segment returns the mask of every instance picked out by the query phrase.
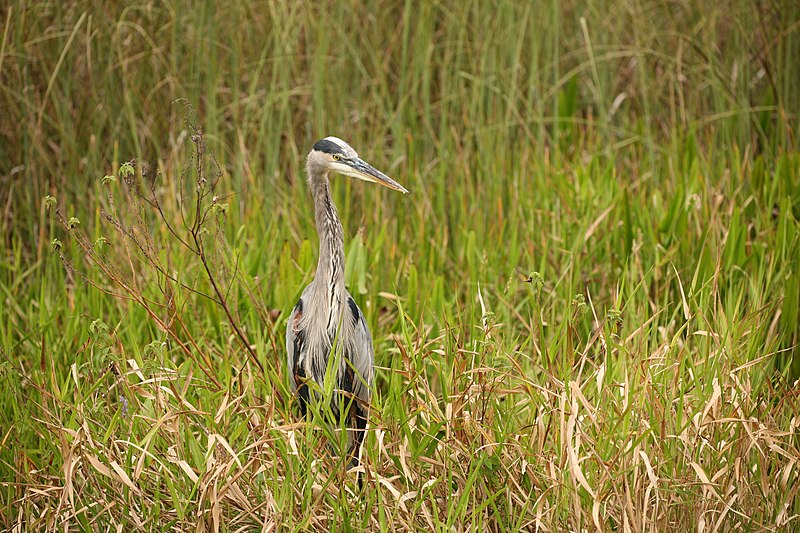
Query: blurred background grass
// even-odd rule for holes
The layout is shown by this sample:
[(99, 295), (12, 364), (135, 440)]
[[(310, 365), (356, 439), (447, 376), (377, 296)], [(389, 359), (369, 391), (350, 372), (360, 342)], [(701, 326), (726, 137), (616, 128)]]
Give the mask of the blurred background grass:
[[(328, 485), (312, 490), (317, 474), (280, 438), (266, 480), (248, 475), (243, 499), (278, 502), (264, 513), (283, 527), (521, 528), (535, 523), (576, 529), (585, 524), (696, 527), (708, 508), (720, 526), (789, 525), (796, 482), (793, 383), (800, 373), (798, 307), (800, 300), (800, 157), (796, 150), (799, 101), (800, 5), (791, 2), (652, 1), (600, 2), (143, 2), (13, 2), (0, 8), (0, 198), (3, 378), (2, 521), (5, 527), (44, 527), (77, 520), (85, 530), (109, 523), (142, 526), (125, 518), (126, 505), (139, 509), (144, 527), (213, 522), (215, 503), (229, 520), (260, 523), (262, 508), (208, 497), (210, 430), (224, 436), (244, 459), (263, 438), (261, 430), (292, 420), (284, 396), (282, 321), (314, 269), (316, 237), (304, 174), (305, 153), (317, 138), (336, 134), (412, 191), (406, 198), (336, 178), (334, 189), (348, 241), (348, 279), (375, 333), (379, 366), (376, 427), (388, 436), (367, 443), (374, 471), (385, 480), (366, 498), (372, 510), (355, 516)], [(50, 251), (53, 238), (64, 241), (64, 254), (96, 284), (113, 287), (44, 208), (49, 194), (90, 239), (109, 238), (111, 263), (122, 263), (126, 253), (101, 220), (109, 205), (100, 179), (128, 160), (146, 161), (160, 174), (158, 191), (175, 217), (180, 173), (192, 156), (185, 104), (191, 104), (209, 149), (225, 172), (217, 188), (229, 204), (221, 230), (230, 244), (218, 264), (243, 271), (232, 286), (255, 288), (256, 300), (236, 299), (236, 314), (267, 370), (252, 370), (219, 309), (193, 300), (191, 332), (202, 339), (197, 360), (161, 344), (167, 335), (140, 308), (87, 286)], [(105, 434), (89, 447), (107, 469), (136, 467), (137, 455), (108, 437), (123, 426), (131, 443), (152, 442), (156, 459), (177, 445), (200, 482), (184, 479), (177, 461), (134, 480), (150, 504), (139, 507), (118, 474), (84, 477), (86, 506), (101, 494), (116, 504), (94, 514), (69, 497), (75, 434)], [(163, 374), (186, 385), (161, 403), (124, 394), (141, 420), (124, 421), (115, 402), (83, 411), (108, 384), (103, 370), (111, 361), (137, 381), (129, 360), (147, 370), (138, 386)], [(593, 452), (582, 462), (590, 490), (571, 466), (569, 420), (588, 405), (570, 403), (585, 395), (603, 416), (587, 434)], [(750, 438), (752, 430), (727, 419), (753, 417), (760, 421), (785, 454), (724, 446), (712, 453), (703, 443)], [(188, 413), (184, 433), (149, 433), (157, 414), (185, 408), (179, 397), (210, 416)], [(158, 276), (133, 261), (129, 269), (142, 293), (158, 299)], [(646, 484), (638, 449), (653, 460), (662, 507)], [(232, 415), (219, 418), (237, 379), (251, 383)], [(170, 251), (174, 268), (204, 288), (189, 257)], [(204, 358), (220, 382), (189, 387)], [(739, 459), (748, 468), (722, 466), (708, 484), (693, 465), (732, 465)], [(710, 436), (692, 417), (726, 419)], [(519, 499), (499, 496), (513, 472)], [(487, 439), (509, 450), (482, 458)], [(157, 221), (147, 221), (156, 241), (169, 237)], [(386, 483), (411, 496), (402, 506)], [(767, 486), (782, 471), (783, 487)]]
[(557, 162), (600, 150), (620, 168), (635, 166), (635, 176), (653, 172), (654, 179), (675, 180), (666, 162), (688, 142), (706, 149), (720, 145), (772, 156), (793, 142), (792, 114), (800, 96), (793, 74), (798, 46), (795, 2), (732, 2), (712, 9), (704, 2), (596, 2), (584, 7), (562, 2), (446, 5), (384, 2), (322, 4), (304, 3), (144, 3), (127, 6), (102, 3), (15, 2), (3, 9), (2, 83), (4, 189), (13, 193), (15, 209), (5, 218), (5, 235), (28, 224), (12, 224), (13, 219), (33, 219), (38, 200), (52, 188), (73, 192), (122, 154), (150, 160), (167, 159), (182, 129), (182, 110), (171, 103), (184, 97), (198, 108), (206, 134), (218, 144), (218, 155), (236, 184), (267, 201), (299, 172), (309, 143), (333, 130), (407, 171), (410, 164), (421, 165), (432, 186), (439, 167), (476, 170), (482, 157), (498, 165), (518, 165), (527, 158)]

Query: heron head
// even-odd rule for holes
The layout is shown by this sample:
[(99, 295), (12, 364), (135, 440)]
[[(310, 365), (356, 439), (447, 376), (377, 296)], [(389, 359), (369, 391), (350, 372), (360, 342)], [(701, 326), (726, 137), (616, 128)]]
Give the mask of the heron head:
[(379, 184), (394, 190), (404, 193), (408, 192), (404, 187), (359, 157), (356, 151), (344, 141), (336, 137), (330, 136), (315, 143), (308, 157), (307, 163), (311, 175), (333, 172), (356, 178), (365, 181)]

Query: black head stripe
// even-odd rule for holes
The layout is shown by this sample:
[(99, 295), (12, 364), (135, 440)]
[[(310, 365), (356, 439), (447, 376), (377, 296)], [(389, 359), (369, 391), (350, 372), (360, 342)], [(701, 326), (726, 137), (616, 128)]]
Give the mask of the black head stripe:
[(343, 149), (336, 143), (327, 139), (323, 139), (318, 141), (313, 145), (313, 149), (319, 151), (330, 154), (334, 154), (345, 155)]

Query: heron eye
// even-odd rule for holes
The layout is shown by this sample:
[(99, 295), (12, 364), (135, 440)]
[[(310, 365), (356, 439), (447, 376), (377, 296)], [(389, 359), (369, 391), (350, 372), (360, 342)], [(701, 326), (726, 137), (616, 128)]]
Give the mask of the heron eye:
[(341, 156), (333, 154), (335, 155), (332, 156), (334, 161), (339, 161)]

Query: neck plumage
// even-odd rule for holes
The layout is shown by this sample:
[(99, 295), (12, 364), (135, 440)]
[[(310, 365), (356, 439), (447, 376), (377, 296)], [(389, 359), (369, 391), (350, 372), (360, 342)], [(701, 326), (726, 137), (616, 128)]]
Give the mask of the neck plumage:
[(345, 288), (344, 267), (345, 269), (343, 234), (343, 229), (330, 195), (328, 175), (311, 175), (309, 181), (314, 201), (316, 224), (319, 237), (319, 257), (315, 281), (315, 289), (319, 292), (320, 299), (328, 303), (330, 309), (342, 301)]

